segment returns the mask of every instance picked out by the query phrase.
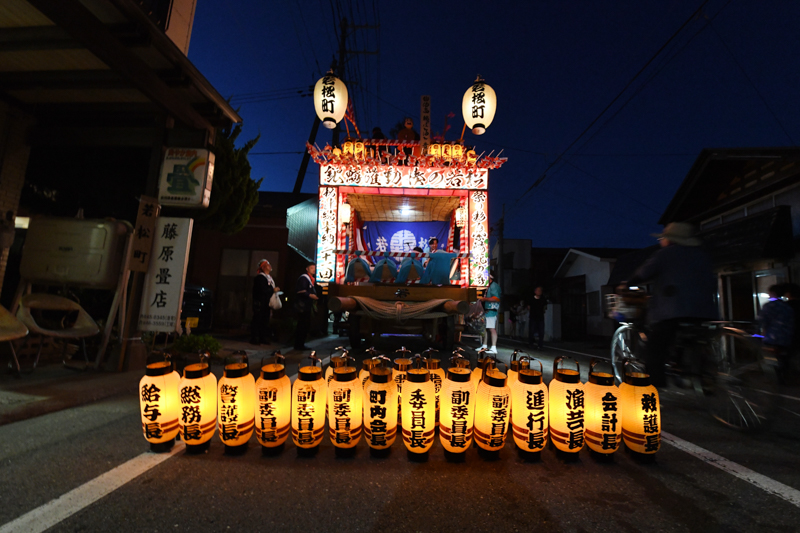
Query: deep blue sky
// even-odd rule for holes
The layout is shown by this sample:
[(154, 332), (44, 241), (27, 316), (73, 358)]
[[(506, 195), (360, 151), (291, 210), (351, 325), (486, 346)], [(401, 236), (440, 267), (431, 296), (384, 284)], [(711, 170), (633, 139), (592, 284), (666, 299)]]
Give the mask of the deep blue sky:
[[(462, 127), (460, 99), (479, 73), (498, 93), (498, 111), (494, 122), (483, 136), (466, 135), (479, 153), (503, 150), (510, 161), (490, 174), (490, 216), (494, 224), (507, 204), (506, 237), (532, 239), (533, 246), (576, 247), (580, 246), (639, 247), (653, 243), (649, 234), (660, 229), (656, 222), (703, 147), (791, 146), (800, 141), (800, 1), (708, 0), (699, 17), (691, 21), (586, 135), (550, 171), (546, 180), (521, 200), (522, 193), (591, 122), (701, 4), (703, 0), (526, 2), (402, 2), (314, 0), (267, 2), (257, 0), (198, 1), (189, 57), (224, 96), (242, 97), (244, 93), (269, 93), (262, 102), (238, 102), (244, 122), (243, 139), (262, 136), (252, 155), (253, 178), (264, 177), (262, 190), (291, 191), (314, 116), (312, 98), (273, 98), (313, 84), (329, 66), (336, 51), (337, 10), (364, 27), (380, 23), (380, 29), (359, 29), (348, 38), (348, 49), (373, 51), (379, 54), (352, 56), (348, 84), (362, 132), (379, 125), (385, 133), (407, 113), (419, 124), (420, 95), (431, 94), (433, 131), (442, 131), (446, 113), (455, 112), (447, 139), (457, 139)], [(311, 163), (302, 191), (316, 191), (319, 167)], [(330, 132), (321, 128), (316, 142), (321, 146), (330, 141)]]

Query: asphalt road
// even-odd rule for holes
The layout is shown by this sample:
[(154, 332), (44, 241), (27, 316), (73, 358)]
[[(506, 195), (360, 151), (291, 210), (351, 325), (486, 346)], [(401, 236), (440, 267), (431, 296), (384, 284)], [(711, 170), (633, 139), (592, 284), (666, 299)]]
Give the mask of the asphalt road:
[[(800, 401), (786, 399), (785, 420), (771, 433), (746, 437), (720, 426), (686, 393), (667, 391), (662, 394), (663, 430), (678, 440), (665, 439), (654, 463), (644, 464), (623, 450), (616, 453), (612, 462), (599, 462), (585, 449), (576, 461), (566, 461), (548, 448), (537, 463), (520, 460), (510, 437), (498, 460), (486, 460), (471, 448), (464, 463), (447, 463), (437, 438), (427, 463), (409, 462), (402, 442), (396, 442), (388, 458), (372, 458), (363, 439), (354, 458), (337, 458), (327, 436), (315, 458), (299, 457), (290, 441), (281, 456), (264, 457), (255, 438), (244, 456), (226, 456), (217, 436), (207, 454), (197, 455), (177, 453), (89, 505), (69, 500), (64, 505), (76, 512), (54, 524), (51, 531), (492, 531), (797, 531), (800, 520), (800, 490)], [(30, 512), (47, 513), (41, 506), (110, 471), (106, 478), (118, 476), (116, 468), (149, 452), (141, 433), (136, 390), (101, 401), (0, 427), (0, 524), (6, 524)], [(418, 339), (385, 338), (377, 348), (388, 352), (405, 342), (414, 351), (421, 349)], [(703, 460), (685, 450), (693, 445), (716, 455)], [(565, 352), (548, 349), (539, 354), (546, 363)], [(324, 356), (338, 341), (332, 338), (322, 350)], [(289, 375), (295, 372), (297, 357), (290, 357)], [(511, 350), (502, 349), (500, 356), (506, 360)], [(589, 358), (577, 356), (585, 368)]]

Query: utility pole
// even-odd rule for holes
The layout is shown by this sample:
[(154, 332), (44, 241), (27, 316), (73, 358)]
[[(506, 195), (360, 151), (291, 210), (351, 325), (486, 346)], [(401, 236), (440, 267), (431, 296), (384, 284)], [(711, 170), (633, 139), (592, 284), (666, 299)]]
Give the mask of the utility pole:
[[(497, 265), (497, 273), (498, 279), (497, 281), (501, 290), (501, 294), (503, 294), (505, 290), (504, 283), (504, 228), (505, 208), (505, 204), (504, 202), (501, 218), (498, 223), (498, 247), (499, 251)], [(501, 308), (505, 307), (502, 303), (506, 300), (501, 296)]]
[[(340, 36), (338, 60), (336, 67), (336, 74), (338, 78), (344, 82), (346, 56), (347, 54), (346, 43), (347, 29), (348, 23), (346, 18), (342, 18), (340, 26)], [(332, 145), (335, 147), (339, 145), (339, 138), (341, 130), (340, 123), (337, 123), (332, 133)]]

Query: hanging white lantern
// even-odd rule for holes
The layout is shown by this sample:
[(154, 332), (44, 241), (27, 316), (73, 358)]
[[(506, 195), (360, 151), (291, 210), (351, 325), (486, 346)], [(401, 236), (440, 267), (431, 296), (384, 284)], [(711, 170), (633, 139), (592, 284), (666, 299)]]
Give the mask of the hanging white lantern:
[[(244, 451), (254, 431), (255, 413), (255, 380), (250, 372), (248, 358), (244, 351), (238, 351), (233, 353), (224, 366), (224, 376), (219, 380), (218, 393), (218, 422), (220, 437), (228, 453), (240, 453)], [(236, 357), (241, 358), (239, 362), (234, 361)]]
[(179, 391), (181, 408), (180, 421), (180, 434), (186, 445), (187, 453), (199, 453), (208, 449), (210, 441), (216, 430), (217, 404), (217, 378), (210, 372), (209, 361), (209, 352), (200, 353), (200, 362), (186, 366), (179, 384)]
[(549, 430), (548, 411), (548, 390), (543, 381), (542, 361), (538, 361), (540, 370), (530, 369), (530, 358), (524, 356), (523, 360), (527, 363), (528, 368), (521, 368), (515, 381), (511, 384), (512, 394), (512, 429), (515, 442), (522, 455), (527, 454), (529, 458), (543, 450), (547, 442)]
[(344, 202), (340, 205), (339, 214), (340, 223), (347, 225), (351, 223), (351, 207), (348, 202)]
[(346, 365), (334, 368), (334, 376), (328, 387), (328, 414), (330, 438), (338, 456), (352, 455), (361, 436), (363, 418), (363, 388), (358, 378), (358, 372), (353, 358), (346, 356)]
[(428, 369), (423, 367), (423, 357), (415, 356), (414, 367), (408, 370), (402, 399), (402, 424), (403, 440), (410, 458), (414, 460), (426, 460), (428, 452), (433, 444), (435, 429), (435, 388)]
[(275, 363), (264, 365), (262, 360), (261, 374), (255, 385), (256, 389), (256, 408), (255, 412), (256, 424), (256, 437), (262, 447), (262, 452), (267, 455), (282, 451), (290, 430), (291, 406), (291, 383), (285, 372), (285, 359), (277, 350), (274, 354)]
[[(384, 356), (375, 357), (376, 363), (370, 370), (369, 379), (365, 382), (364, 395), (364, 433), (372, 455), (378, 456), (385, 455), (396, 440), (398, 424), (393, 405), (397, 405), (397, 386), (393, 378), (392, 363), (390, 359)], [(381, 361), (388, 364), (382, 366)]]
[[(327, 401), (327, 383), (324, 378), (320, 360), (316, 356), (315, 351), (310, 356), (311, 366), (301, 366), (298, 370), (298, 376), (292, 387), (292, 408), (291, 415), (292, 437), (300, 455), (309, 455), (316, 453), (324, 435), (324, 431)], [(320, 367), (316, 366), (315, 362), (320, 362)]]
[(317, 115), (322, 122), (323, 126), (329, 129), (335, 128), (337, 123), (341, 121), (345, 115), (348, 103), (348, 92), (344, 83), (340, 80), (330, 71), (316, 83), (314, 91), (314, 104)]
[[(471, 372), (468, 367), (469, 361), (460, 356), (456, 356), (450, 359), (450, 367), (447, 372), (440, 395), (441, 399), (441, 405), (439, 421), (439, 431), (440, 441), (445, 451), (445, 456), (451, 460), (461, 460), (472, 442), (474, 427), (475, 393), (471, 381)], [(462, 365), (466, 361), (466, 366)]]
[(584, 447), (585, 411), (585, 392), (580, 379), (579, 364), (575, 361), (576, 370), (558, 367), (564, 359), (572, 359), (567, 357), (558, 357), (554, 363), (553, 379), (549, 386), (549, 402), (550, 436), (557, 449), (565, 453), (576, 454)]
[(475, 135), (482, 135), (492, 122), (496, 111), (496, 95), (493, 89), (479, 76), (476, 80), (466, 92), (462, 100), (462, 111), (464, 120), (468, 128), (470, 128)]
[(494, 358), (494, 365), (485, 365), (476, 394), (475, 421), (475, 441), (479, 447), (487, 452), (499, 452), (504, 446), (510, 418), (511, 398), (511, 391), (507, 384), (507, 375), (497, 370), (495, 365), (498, 361)]
[(141, 380), (139, 386), (141, 419), (143, 432), (146, 440), (150, 443), (151, 450), (155, 452), (163, 452), (168, 450), (173, 446), (175, 438), (180, 430), (179, 419), (180, 408), (178, 390), (180, 376), (175, 371), (171, 360), (168, 354), (157, 352), (153, 356), (155, 360), (146, 364), (146, 374)]

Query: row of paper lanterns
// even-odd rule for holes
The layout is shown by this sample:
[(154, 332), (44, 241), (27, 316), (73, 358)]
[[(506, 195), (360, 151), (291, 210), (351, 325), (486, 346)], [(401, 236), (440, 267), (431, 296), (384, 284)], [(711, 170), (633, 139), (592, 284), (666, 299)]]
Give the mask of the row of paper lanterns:
[[(499, 371), (496, 358), (482, 357), (473, 370), (468, 360), (456, 352), (446, 372), (438, 359), (419, 355), (409, 358), (406, 351), (393, 361), (380, 355), (365, 360), (360, 371), (346, 351), (332, 358), (326, 371), (313, 353), (309, 365), (299, 367), (297, 379), (292, 386), (279, 353), (272, 363), (262, 365), (259, 379), (253, 379), (245, 353), (226, 364), (220, 383), (210, 371), (207, 358), (186, 367), (181, 378), (167, 358), (149, 364), (139, 386), (143, 433), (154, 448), (172, 442), (179, 433), (188, 447), (206, 447), (217, 430), (225, 447), (236, 448), (246, 445), (254, 433), (264, 450), (281, 449), (290, 436), (296, 447), (313, 452), (322, 443), (326, 432), (337, 452), (353, 451), (363, 437), (372, 451), (388, 450), (400, 436), (410, 454), (426, 454), (434, 444), (437, 423), (441, 446), (452, 455), (466, 452), (472, 442), (487, 452), (502, 450), (509, 432), (520, 450), (536, 454), (543, 450), (549, 439), (563, 453), (578, 453), (585, 446), (604, 456), (616, 452), (623, 441), (631, 451), (653, 455), (660, 448), (661, 418), (659, 397), (647, 374), (626, 370), (625, 380), (618, 388), (612, 374), (590, 369), (588, 383), (581, 383), (578, 362), (568, 369), (567, 358), (556, 359), (549, 387), (543, 380), (541, 361), (514, 354), (505, 374)], [(530, 362), (538, 363), (539, 369), (531, 368)]]

